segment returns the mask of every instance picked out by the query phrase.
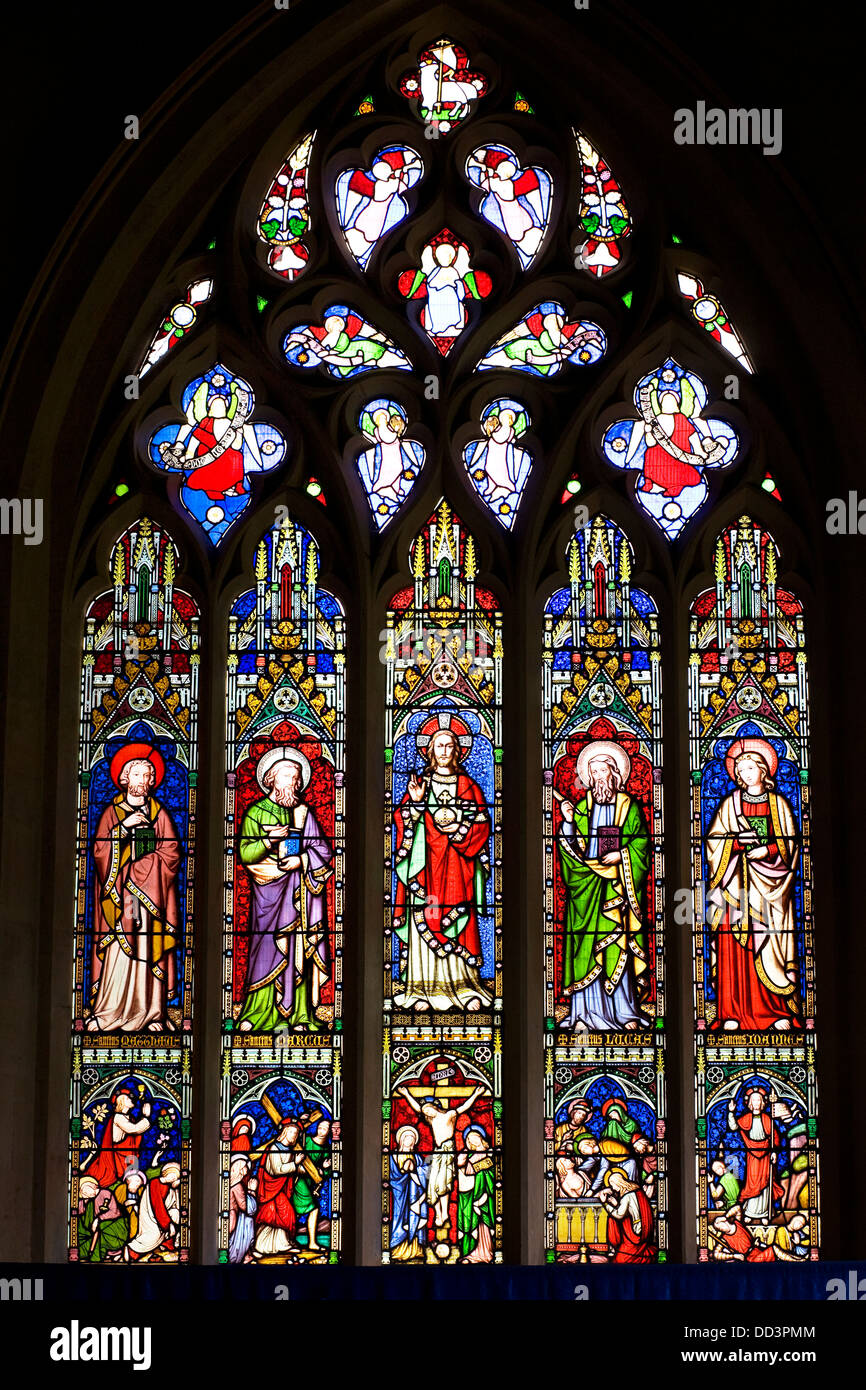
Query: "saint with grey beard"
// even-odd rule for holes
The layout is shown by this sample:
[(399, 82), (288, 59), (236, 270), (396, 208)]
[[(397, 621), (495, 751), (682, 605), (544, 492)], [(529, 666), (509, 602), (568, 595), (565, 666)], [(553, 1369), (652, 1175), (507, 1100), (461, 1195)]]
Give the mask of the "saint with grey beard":
[(631, 768), (629, 756), (620, 745), (608, 740), (596, 740), (583, 749), (577, 760), (574, 801), (561, 800), (562, 822), (558, 837), (558, 856), (566, 893), (562, 975), (562, 991), (571, 1006), (565, 1025), (579, 1032), (637, 1030), (648, 1024), (639, 1004), (639, 980), (648, 970), (643, 901), (651, 853), (650, 837), (638, 803), (625, 789)]

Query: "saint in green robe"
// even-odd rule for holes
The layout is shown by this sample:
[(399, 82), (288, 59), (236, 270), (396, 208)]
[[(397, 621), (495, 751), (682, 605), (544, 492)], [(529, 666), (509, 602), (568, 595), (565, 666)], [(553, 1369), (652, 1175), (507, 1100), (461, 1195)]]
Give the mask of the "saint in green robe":
[[(305, 1170), (301, 1170), (295, 1180), (292, 1197), (293, 1206), (299, 1218), (304, 1218), (318, 1206), (318, 1194), (321, 1189), (317, 1188), (312, 1178)], [(327, 1145), (317, 1143), (313, 1136), (309, 1134), (304, 1136), (303, 1149), (318, 1171), (324, 1175), (327, 1152)]]
[(561, 835), (558, 842), (561, 871), (567, 895), (562, 986), (567, 997), (599, 980), (608, 996), (613, 994), (631, 964), (635, 982), (647, 969), (646, 935), (643, 920), (642, 899), (650, 862), (651, 842), (637, 801), (622, 791), (616, 796), (614, 823), (621, 828), (622, 861), (609, 866), (583, 857), (590, 840), (590, 821), (593, 803), (591, 792), (574, 809), (574, 834), (570, 841)]
[(457, 1209), (457, 1229), (462, 1257), (471, 1254), (478, 1242), (480, 1226), (485, 1226), (492, 1232), (495, 1226), (494, 1189), (494, 1171), (492, 1158), (478, 1158), (473, 1164), (476, 1168), (472, 1191), (459, 1191)]

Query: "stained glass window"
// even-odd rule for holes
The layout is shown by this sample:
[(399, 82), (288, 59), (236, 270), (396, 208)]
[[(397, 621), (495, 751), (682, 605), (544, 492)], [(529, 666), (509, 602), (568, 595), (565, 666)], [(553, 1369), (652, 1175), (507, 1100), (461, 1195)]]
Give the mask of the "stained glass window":
[(194, 892), (195, 872), (199, 639), (197, 606), (177, 582), (179, 556), (171, 537), (144, 517), (117, 540), (110, 561), (111, 588), (92, 601), (86, 613), (82, 664), (71, 1111), (70, 1260), (89, 1263), (174, 1263), (188, 1259), (190, 1152)]
[(530, 425), (528, 411), (518, 400), (499, 397), (483, 409), (480, 419), (483, 438), (469, 442), (464, 451), (464, 460), (470, 482), (491, 512), (506, 529), (511, 529), (514, 524), (518, 507), (532, 467), (532, 454), (518, 443)]
[(478, 365), (478, 370), (511, 369), (542, 377), (552, 377), (569, 365), (587, 366), (598, 362), (605, 353), (607, 346), (606, 336), (598, 324), (590, 321), (570, 319), (563, 304), (553, 301), (545, 301), (537, 305), (493, 344)]
[(201, 279), (190, 284), (183, 299), (174, 305), (160, 325), (138, 370), (138, 376), (142, 377), (191, 331), (197, 322), (199, 306), (207, 302), (212, 294), (214, 282), (210, 279)]
[(417, 68), (405, 74), (400, 83), (400, 90), (413, 104), (434, 136), (450, 132), (468, 116), (477, 101), (487, 91), (487, 79), (481, 72), (472, 70), (467, 51), (461, 46), (444, 36), (420, 53)]
[(749, 372), (753, 372), (754, 368), (738, 334), (719, 299), (707, 292), (699, 279), (685, 271), (677, 271), (677, 281), (680, 292), (689, 305), (692, 316), (711, 336), (716, 342)]
[(482, 192), (478, 208), (481, 216), (504, 235), (511, 242), (523, 271), (530, 266), (540, 250), (548, 227), (553, 193), (553, 184), (550, 174), (540, 166), (521, 166), (514, 151), (504, 145), (486, 145), (478, 148), (470, 155), (466, 165), (466, 177)]
[(572, 537), (568, 547), (569, 586), (555, 592), (545, 607), (543, 652), (545, 1035), (545, 1190), (547, 1258), (551, 1261), (645, 1263), (665, 1258), (667, 1243), (664, 924), (661, 680), (657, 609), (652, 597), (631, 582), (634, 560), (630, 541), (611, 520), (598, 515)]
[(409, 206), (405, 195), (423, 176), (423, 163), (417, 152), (403, 145), (388, 145), (374, 152), (370, 169), (348, 168), (338, 177), (335, 191), (338, 221), (350, 252), (360, 267), (366, 269), (373, 252), (381, 239), (408, 216)]
[(377, 529), (383, 529), (400, 508), (411, 491), (424, 463), (424, 450), (421, 443), (407, 436), (408, 419), (406, 410), (396, 400), (377, 398), (367, 403), (359, 418), (359, 427), (370, 446), (358, 453), (356, 467), (369, 502)]
[(291, 366), (312, 370), (318, 367), (333, 377), (344, 379), (375, 369), (411, 370), (411, 363), (398, 346), (380, 330), (346, 305), (334, 304), (325, 309), (322, 325), (300, 324), (286, 335), (283, 348), (286, 359)]
[(469, 321), (471, 302), (483, 300), (491, 293), (492, 279), (486, 272), (473, 270), (469, 247), (445, 227), (422, 249), (420, 269), (403, 271), (398, 282), (399, 291), (409, 302), (407, 309), (411, 321), (414, 304), (418, 301), (418, 323), (443, 357), (449, 353)]
[(718, 537), (715, 550), (715, 586), (701, 593), (691, 607), (689, 671), (693, 899), (679, 905), (679, 919), (693, 922), (696, 1034), (697, 1174), (699, 1197), (699, 1253), (702, 1260), (792, 1260), (818, 1257), (818, 1156), (816, 1082), (816, 1027), (810, 833), (811, 819), (809, 713), (803, 605), (778, 582), (779, 554), (774, 540), (745, 514)]
[(707, 386), (696, 373), (669, 359), (639, 380), (633, 398), (640, 418), (619, 420), (608, 428), (601, 443), (605, 459), (616, 468), (637, 472), (634, 499), (672, 541), (703, 504), (708, 494), (705, 470), (727, 467), (736, 457), (740, 445), (734, 427), (723, 418), (703, 414), (708, 400)]
[(260, 540), (255, 557), (255, 585), (234, 602), (229, 621), (227, 694), (223, 1095), (222, 1099), (220, 1261), (232, 1263), (336, 1262), (341, 1248), (342, 940), (344, 881), (345, 712), (345, 619), (339, 602), (318, 584), (318, 548), (310, 532), (287, 515)]
[(310, 252), (304, 238), (311, 226), (308, 187), (310, 161), (316, 132), (311, 132), (299, 141), (289, 154), (270, 185), (260, 209), (257, 228), (259, 238), (268, 248), (267, 263), (271, 270), (291, 281), (297, 279), (306, 268)]
[[(533, 1121), (531, 1183), (544, 1195), (544, 1258), (551, 1263), (653, 1264), (669, 1258), (668, 1037), (665, 912), (693, 941), (699, 1251), (702, 1261), (818, 1258), (818, 1204), (808, 707), (803, 606), (777, 582), (778, 550), (763, 526), (743, 516), (717, 538), (714, 585), (691, 603), (689, 689), (661, 693), (662, 654), (684, 616), (680, 538), (739, 477), (780, 500), (776, 472), (749, 471), (744, 430), (709, 370), (717, 348), (755, 378), (742, 336), (676, 236), (664, 274), (614, 278), (639, 250), (628, 190), (581, 127), (544, 130), (543, 93), (444, 35), (416, 47), (298, 121), (253, 180), (242, 236), (220, 240), (219, 258), (253, 263), (249, 283), (226, 276), (226, 360), (189, 337), (217, 280), (175, 275), (176, 295), (137, 369), (141, 377), (172, 353), (174, 387), (136, 428), (148, 487), (173, 501), (194, 551), (204, 619), (229, 612), (208, 680), (225, 690), (225, 766), (210, 765), (222, 799), (219, 1207), (207, 1216), (224, 1264), (332, 1263), (360, 1252), (344, 1234), (344, 1166), (382, 1159), (377, 1258), (394, 1265), (487, 1264), (504, 1260), (504, 1145), (518, 1118), (503, 1118), (503, 894), (520, 891), (522, 854), (543, 872), (543, 975), (526, 984), (537, 1024), (542, 994), (543, 1132)], [(162, 525), (142, 517), (115, 541), (108, 589), (87, 607), (82, 676), (74, 1002), (70, 1259), (91, 1262), (173, 1262), (189, 1258), (193, 917), (198, 777), (198, 607), (177, 581), (179, 552)], [(362, 1131), (344, 1156), (343, 1122), (362, 1111), (343, 1107), (343, 918), (360, 966), (378, 960), (374, 1005), (382, 1132)], [(347, 738), (346, 613), (366, 672), (381, 668), (385, 699), (372, 680), (358, 706), (384, 725), (384, 777), (346, 803), (346, 776), (363, 754)], [(541, 642), (542, 809), (503, 773), (503, 734), (537, 680)], [(382, 922), (353, 921), (345, 874), (353, 820), (384, 812), (382, 858), (361, 866), (382, 888)], [(689, 739), (690, 861), (663, 824), (664, 775)], [(542, 585), (537, 624), (503, 666), (503, 608)], [(514, 959), (539, 939), (539, 889), (529, 881)], [(318, 526), (333, 558), (337, 597), (319, 582)], [(273, 527), (246, 529), (255, 505), (282, 494)], [(127, 464), (112, 479), (111, 503), (126, 507), (133, 473)], [(568, 504), (574, 529), (558, 557), (549, 540)], [(641, 538), (662, 569), (635, 580)], [(366, 1038), (348, 1056), (367, 1085)], [(608, 368), (627, 350), (625, 389)], [(687, 891), (664, 894), (676, 864)], [(503, 865), (503, 829), (520, 852)], [(286, 414), (270, 418), (264, 385)], [(648, 302), (656, 279), (668, 301)]]
[(186, 419), (184, 424), (163, 425), (151, 436), (148, 455), (153, 466), (180, 480), (175, 484), (182, 508), (197, 522), (210, 543), (217, 546), (250, 503), (252, 476), (269, 472), (283, 464), (287, 450), (286, 440), (276, 425), (251, 419), (255, 409), (255, 396), (249, 383), (219, 362), (187, 384), (180, 402)]
[(632, 230), (632, 220), (621, 188), (609, 166), (596, 148), (582, 132), (575, 132), (582, 179), (579, 236), (585, 238), (579, 243), (576, 265), (600, 277), (619, 269), (623, 251), (621, 244)]
[(502, 1259), (502, 994), (501, 967), (502, 855), (501, 613), (494, 595), (477, 583), (476, 543), (443, 500), (411, 548), (412, 585), (394, 595), (382, 636), (387, 685), (386, 730), (383, 1179), (384, 1185), (382, 1245), (384, 1262), (443, 1264), (489, 1262)]

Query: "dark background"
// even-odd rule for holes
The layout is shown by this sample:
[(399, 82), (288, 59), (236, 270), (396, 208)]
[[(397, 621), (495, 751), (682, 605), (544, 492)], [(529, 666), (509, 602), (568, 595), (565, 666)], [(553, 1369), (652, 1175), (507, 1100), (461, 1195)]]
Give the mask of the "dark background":
[[(135, 113), (142, 119), (155, 101), (225, 32), (250, 15), (270, 12), (273, 4), (218, 0), (205, 5), (188, 0), (132, 0), (122, 5), (18, 4), (9, 29), (4, 15), (3, 130), (5, 188), (2, 316), (8, 329), (68, 216), (123, 140), (123, 117)], [(619, 0), (589, 0), (589, 9), (574, 13), (574, 23), (594, 36), (618, 20), (668, 39), (709, 77), (708, 105), (713, 104), (712, 90), (724, 90), (737, 106), (783, 108), (783, 151), (773, 159), (823, 213), (824, 226), (838, 246), (840, 270), (850, 277), (850, 293), (863, 300), (862, 252), (866, 235), (866, 195), (862, 142), (864, 77), (857, 7), (849, 4), (789, 5), (763, 0), (734, 0), (726, 5), (699, 0), (666, 0), (666, 4), (626, 4)], [(328, 0), (291, 0), (292, 18), (324, 18), (331, 6)], [(550, 10), (561, 14), (572, 8), (568, 0), (547, 0)], [(473, 18), (484, 6), (470, 6)]]

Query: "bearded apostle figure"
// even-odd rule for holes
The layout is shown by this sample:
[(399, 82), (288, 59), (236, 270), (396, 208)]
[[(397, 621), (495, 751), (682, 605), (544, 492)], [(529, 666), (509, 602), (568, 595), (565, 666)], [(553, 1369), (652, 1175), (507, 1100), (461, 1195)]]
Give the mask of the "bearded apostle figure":
[(491, 996), (480, 979), (482, 952), (478, 920), (485, 904), (485, 885), (489, 869), (487, 846), (490, 836), (490, 823), (484, 793), (473, 779), (460, 770), (460, 750), (469, 748), (472, 736), (461, 722), (444, 713), (423, 727), (416, 743), (428, 763), (423, 775), (410, 775), (407, 792), (394, 814), (396, 885), (393, 926), (401, 945), (401, 988), (395, 996), (396, 1007), (421, 1011), (454, 1009), (476, 1011), (491, 1004)]
[(635, 1030), (648, 1026), (639, 1003), (638, 981), (648, 968), (642, 899), (648, 873), (651, 851), (649, 835), (638, 802), (624, 790), (631, 768), (629, 756), (618, 743), (597, 739), (584, 748), (577, 759), (575, 790), (587, 789), (582, 801), (561, 800), (562, 823), (558, 840), (559, 860), (566, 893), (562, 988), (570, 1003), (570, 1012), (563, 1025), (581, 1032)]
[(93, 936), (92, 972), (93, 990), (92, 1014), (86, 1028), (100, 1032), (175, 1031), (167, 1013), (167, 1001), (175, 988), (175, 951), (182, 932), (177, 880), (182, 856), (181, 844), (169, 813), (152, 794), (164, 777), (164, 759), (147, 743), (129, 743), (114, 756), (109, 772), (119, 790), (98, 821), (93, 848), (98, 886), (98, 907)]
[(294, 747), (282, 746), (266, 751), (257, 764), (256, 777), (265, 795), (249, 807), (243, 819), (240, 840), (240, 857), (252, 880), (249, 953), (245, 998), (238, 1024), (240, 1032), (271, 1032), (282, 1026), (307, 1032), (320, 1031), (326, 1026), (317, 1018), (322, 988), (329, 978), (325, 886), (332, 872), (333, 852), (311, 807), (303, 801), (301, 793), (310, 781), (311, 768), (306, 756)]
[(795, 903), (796, 873), (799, 855), (797, 826), (791, 805), (773, 789), (778, 756), (766, 739), (747, 737), (734, 740), (724, 762), (737, 790), (724, 798), (708, 830), (705, 847), (710, 879), (706, 913), (713, 944), (713, 974), (718, 1014), (712, 1026), (730, 1031), (798, 1028)]

